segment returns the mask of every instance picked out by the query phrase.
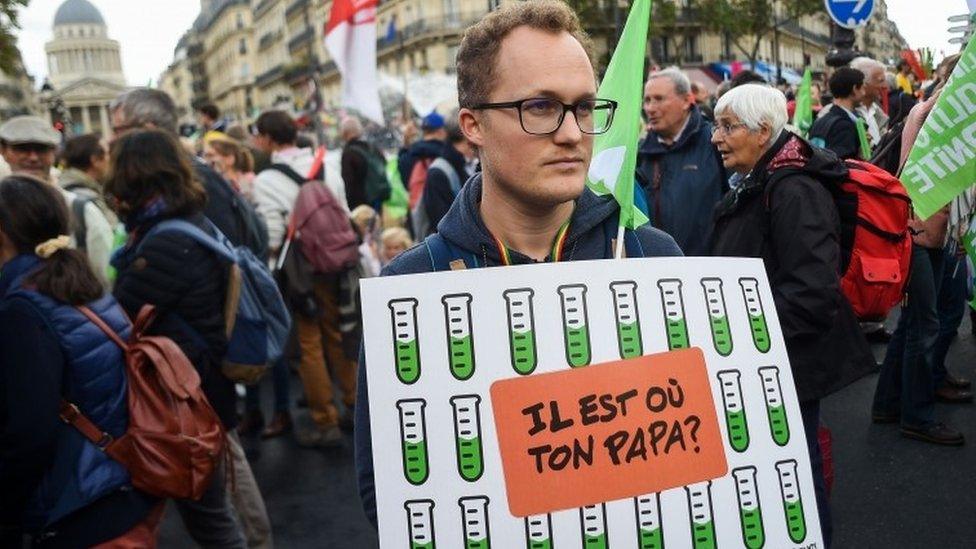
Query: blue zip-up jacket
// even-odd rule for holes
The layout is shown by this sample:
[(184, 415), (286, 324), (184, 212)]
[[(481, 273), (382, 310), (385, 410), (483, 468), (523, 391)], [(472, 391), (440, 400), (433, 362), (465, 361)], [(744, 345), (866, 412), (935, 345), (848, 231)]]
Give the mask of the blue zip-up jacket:
[[(2, 344), (2, 390), (0, 474), (9, 503), (20, 509), (4, 509), (3, 522), (18, 522), (25, 531), (44, 537), (64, 537), (64, 542), (81, 543), (80, 538), (95, 542), (118, 536), (144, 517), (152, 501), (133, 494), (127, 470), (83, 437), (74, 427), (56, 420), (61, 396), (76, 405), (92, 422), (114, 437), (123, 435), (128, 425), (127, 388), (122, 350), (74, 308), (33, 290), (25, 280), (42, 262), (33, 254), (17, 256), (3, 266), (0, 282), (0, 340)], [(87, 306), (125, 339), (129, 336), (129, 322), (112, 296), (105, 296)], [(90, 519), (63, 529), (60, 523), (99, 502), (102, 518), (114, 521), (93, 529)], [(61, 530), (71, 531), (73, 539), (61, 535)]]
[[(438, 233), (453, 246), (466, 253), (474, 254), (482, 266), (502, 266), (497, 247), (480, 214), (482, 181), (480, 173), (474, 175), (464, 185), (459, 196), (438, 226)], [(619, 205), (610, 197), (598, 197), (586, 188), (577, 201), (564, 248), (566, 261), (602, 259), (613, 257), (606, 234), (616, 234)], [(367, 517), (376, 526), (375, 492), (365, 355), (361, 353), (358, 374), (355, 420), (355, 458), (361, 498)], [(433, 272), (431, 258), (425, 245), (421, 243), (400, 255), (382, 270), (381, 276)], [(682, 256), (681, 251), (671, 237), (656, 229), (646, 225), (635, 230), (645, 257)], [(532, 263), (533, 260), (513, 250), (510, 255), (514, 264)]]
[(687, 256), (708, 256), (708, 245), (713, 225), (713, 210), (727, 189), (726, 174), (717, 151), (711, 142), (712, 125), (702, 117), (698, 108), (692, 107), (687, 125), (675, 142), (669, 146), (662, 144), (655, 133), (650, 133), (642, 143), (638, 153), (637, 176), (645, 195), (652, 224), (672, 236)]

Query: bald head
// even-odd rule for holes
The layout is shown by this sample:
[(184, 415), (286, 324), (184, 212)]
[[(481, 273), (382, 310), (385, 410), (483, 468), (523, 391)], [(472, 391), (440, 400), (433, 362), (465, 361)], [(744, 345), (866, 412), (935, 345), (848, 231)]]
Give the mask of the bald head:
[(348, 117), (341, 120), (340, 131), (341, 137), (344, 142), (347, 142), (361, 137), (363, 133), (363, 129), (359, 119), (352, 117)]

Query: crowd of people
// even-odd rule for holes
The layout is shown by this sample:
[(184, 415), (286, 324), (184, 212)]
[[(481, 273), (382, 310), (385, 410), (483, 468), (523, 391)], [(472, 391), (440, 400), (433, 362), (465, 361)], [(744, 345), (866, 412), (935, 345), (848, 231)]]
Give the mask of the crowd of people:
[[(38, 547), (153, 547), (165, 500), (133, 485), (129, 472), (64, 421), (67, 400), (113, 440), (125, 434), (128, 425), (124, 353), (79, 307), (92, 311), (121, 336), (147, 304), (156, 308), (149, 334), (172, 339), (199, 374), (202, 390), (226, 434), (225, 458), (215, 462), (208, 488), (198, 497), (175, 501), (188, 534), (204, 547), (271, 547), (273, 540), (268, 513), (239, 438), (293, 436), (303, 448), (336, 448), (353, 431), (360, 493), (367, 517), (376, 522), (367, 381), (358, 304), (358, 279), (451, 269), (610, 258), (619, 214), (616, 202), (588, 191), (585, 182), (595, 136), (608, 131), (592, 113), (599, 101), (588, 42), (575, 14), (562, 2), (539, 0), (500, 8), (466, 31), (456, 56), (460, 108), (447, 116), (433, 112), (402, 126), (402, 148), (393, 154), (370, 144), (357, 117), (340, 122), (341, 155), (333, 155), (287, 112), (270, 109), (248, 126), (226, 122), (214, 105), (201, 106), (198, 139), (179, 137), (176, 105), (163, 91), (139, 88), (125, 92), (111, 105), (111, 139), (84, 134), (65, 139), (45, 121), (28, 115), (0, 124), (0, 152), (10, 172), (0, 183), (0, 481), (0, 545), (18, 544), (25, 535)], [(883, 318), (858, 318), (840, 286), (845, 262), (835, 188), (848, 177), (848, 159), (870, 160), (896, 176), (957, 58), (944, 60), (930, 86), (913, 83), (906, 66), (889, 69), (874, 59), (858, 58), (811, 86), (813, 119), (808, 136), (789, 123), (797, 108), (795, 88), (771, 85), (747, 70), (718, 85), (715, 92), (677, 68), (654, 69), (647, 78), (643, 100), (645, 128), (635, 173), (636, 201), (652, 222), (625, 233), (626, 257), (687, 256), (755, 257), (764, 260), (796, 382), (825, 540), (830, 545), (830, 512), (818, 434), (821, 400), (877, 368), (868, 341), (888, 343), (871, 411), (874, 423), (899, 423), (902, 435), (935, 444), (962, 445), (963, 434), (936, 419), (934, 402), (972, 402), (970, 382), (946, 370), (946, 354), (964, 316), (969, 276), (960, 240), (972, 216), (976, 197), (968, 192), (928, 220), (911, 220), (911, 272), (895, 333), (885, 331)], [(259, 384), (246, 385), (243, 399), (223, 367), (229, 346), (227, 291), (235, 269), (199, 239), (184, 232), (153, 230), (172, 219), (248, 250), (275, 274), (293, 321), (288, 344), (268, 367), (274, 411), (265, 419)], [(312, 428), (297, 429), (295, 405), (307, 406)], [(295, 404), (291, 389), (293, 371), (299, 376), (305, 397)]]

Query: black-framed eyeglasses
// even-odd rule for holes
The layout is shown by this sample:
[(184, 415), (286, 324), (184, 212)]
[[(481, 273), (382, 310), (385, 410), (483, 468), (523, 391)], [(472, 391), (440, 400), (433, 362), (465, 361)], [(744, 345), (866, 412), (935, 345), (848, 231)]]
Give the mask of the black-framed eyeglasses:
[(534, 135), (548, 135), (557, 131), (562, 125), (567, 112), (573, 112), (578, 127), (583, 134), (596, 135), (604, 133), (611, 127), (617, 105), (616, 101), (604, 99), (585, 99), (572, 104), (566, 104), (551, 98), (530, 98), (511, 102), (485, 103), (472, 106), (476, 110), (516, 108), (519, 114), (520, 124), (525, 132)]

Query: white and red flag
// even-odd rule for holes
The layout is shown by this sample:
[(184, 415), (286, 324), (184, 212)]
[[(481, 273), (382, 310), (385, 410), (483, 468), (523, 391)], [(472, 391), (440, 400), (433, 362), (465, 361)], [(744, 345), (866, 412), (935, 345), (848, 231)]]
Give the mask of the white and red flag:
[(355, 109), (364, 116), (381, 124), (385, 124), (379, 97), (376, 61), (376, 26), (375, 17), (378, 0), (334, 0), (325, 32), (325, 45), (342, 75), (342, 106)]

